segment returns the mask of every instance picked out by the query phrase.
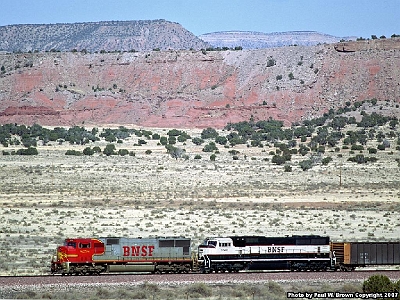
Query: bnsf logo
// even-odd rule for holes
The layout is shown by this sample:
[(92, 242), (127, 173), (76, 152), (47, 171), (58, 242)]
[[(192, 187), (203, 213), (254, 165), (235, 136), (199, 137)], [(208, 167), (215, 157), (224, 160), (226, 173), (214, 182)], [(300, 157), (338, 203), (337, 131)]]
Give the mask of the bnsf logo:
[(123, 246), (123, 256), (153, 256), (153, 253), (155, 246), (151, 246), (143, 245), (141, 246)]
[(267, 252), (270, 253), (282, 253), (284, 252), (284, 248), (286, 247), (282, 247), (268, 246), (267, 248)]

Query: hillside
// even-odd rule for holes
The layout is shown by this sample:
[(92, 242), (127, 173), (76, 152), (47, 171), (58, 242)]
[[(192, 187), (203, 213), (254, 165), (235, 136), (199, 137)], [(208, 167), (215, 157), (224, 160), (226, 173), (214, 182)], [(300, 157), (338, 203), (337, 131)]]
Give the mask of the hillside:
[[(369, 48), (359, 47), (355, 52), (341, 52), (334, 50), (341, 44), (287, 47), (254, 50), (232, 51), (158, 51), (99, 53), (73, 52), (58, 52), (11, 54), (0, 54), (0, 124), (13, 122), (28, 124), (37, 123), (44, 125), (104, 124), (135, 124), (141, 126), (174, 127), (211, 127), (221, 128), (227, 124), (249, 119), (262, 120), (272, 118), (284, 121), (286, 125), (306, 119), (321, 116), (330, 109), (344, 107), (346, 102), (351, 103), (368, 99), (387, 100), (400, 103), (400, 56), (397, 49), (400, 39), (393, 38), (385, 40), (385, 47), (373, 46), (380, 41), (368, 41)], [(383, 107), (381, 113), (399, 115), (398, 109)]]
[(163, 50), (172, 49), (197, 49), (206, 48), (207, 44), (185, 29), (180, 24), (163, 20), (140, 20), (136, 21), (108, 21), (98, 22), (51, 24), (44, 24), (12, 25), (0, 27), (0, 50), (11, 52), (21, 51), (25, 52), (38, 50), (39, 51), (48, 51), (52, 50), (69, 51), (76, 49), (79, 51), (85, 49), (91, 52), (104, 50), (109, 51), (121, 50), (122, 51), (144, 51), (158, 48)]
[(226, 31), (222, 32), (216, 32), (204, 34), (199, 36), (203, 41), (207, 42), (216, 48), (217, 47), (223, 48), (224, 47), (233, 48), (240, 45), (244, 49), (258, 49), (278, 47), (295, 45), (308, 46), (327, 43), (328, 44), (339, 42), (341, 40), (346, 40), (357, 39), (354, 37), (337, 37), (313, 31), (299, 31), (283, 32), (267, 33), (243, 31)]

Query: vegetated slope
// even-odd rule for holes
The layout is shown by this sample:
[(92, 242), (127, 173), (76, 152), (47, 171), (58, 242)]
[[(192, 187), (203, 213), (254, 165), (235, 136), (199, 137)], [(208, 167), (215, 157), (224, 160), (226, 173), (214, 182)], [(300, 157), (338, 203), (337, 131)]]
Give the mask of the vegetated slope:
[[(58, 52), (13, 54), (0, 54), (1, 75), (0, 80), (0, 122), (4, 124), (12, 122), (27, 124), (38, 123), (42, 125), (109, 124), (136, 124), (142, 126), (177, 127), (222, 127), (229, 123), (252, 119), (257, 120), (275, 119), (284, 121), (286, 125), (306, 119), (321, 116), (330, 109), (344, 107), (345, 103), (370, 99), (400, 101), (400, 56), (397, 48), (400, 38), (389, 39), (391, 46), (351, 52), (339, 52), (335, 50), (336, 45), (284, 47), (258, 50), (228, 51), (152, 51), (136, 53), (121, 52), (115, 53)], [(399, 114), (395, 111), (383, 108), (381, 114)]]
[(99, 51), (103, 50), (108, 51), (132, 51), (130, 50), (142, 51), (156, 49), (197, 49), (206, 48), (207, 44), (185, 29), (180, 24), (163, 20), (139, 20), (137, 21), (111, 21), (79, 23), (15, 25), (3, 26), (0, 27), (0, 50), (12, 52), (19, 51), (25, 52), (30, 51), (48, 51), (52, 50), (69, 51), (75, 49), (79, 51), (85, 49), (91, 52)]
[(240, 46), (244, 49), (257, 49), (277, 47), (296, 45), (308, 46), (326, 43), (335, 43), (341, 40), (346, 40), (357, 39), (354, 37), (347, 37), (343, 38), (317, 32), (313, 31), (298, 31), (282, 32), (268, 33), (244, 31), (225, 31), (221, 32), (216, 32), (204, 34), (198, 37), (215, 47), (223, 48), (224, 47), (232, 48)]

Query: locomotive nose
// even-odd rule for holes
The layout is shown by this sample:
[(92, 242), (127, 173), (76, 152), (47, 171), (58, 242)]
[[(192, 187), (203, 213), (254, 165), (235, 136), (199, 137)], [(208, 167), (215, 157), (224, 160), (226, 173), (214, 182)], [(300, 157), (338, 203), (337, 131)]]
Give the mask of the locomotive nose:
[(66, 247), (62, 246), (59, 246), (57, 249), (57, 261), (60, 263), (64, 262), (66, 260), (67, 256), (67, 251)]

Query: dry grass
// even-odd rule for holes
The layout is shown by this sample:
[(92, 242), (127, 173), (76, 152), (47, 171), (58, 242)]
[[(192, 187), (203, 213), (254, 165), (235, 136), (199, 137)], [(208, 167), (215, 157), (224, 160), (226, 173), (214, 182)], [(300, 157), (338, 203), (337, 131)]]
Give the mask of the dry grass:
[[(346, 150), (335, 152), (328, 149), (324, 156), (331, 156), (334, 160), (327, 166), (317, 166), (305, 172), (296, 164), (305, 158), (294, 154), (291, 162), (293, 172), (284, 172), (283, 166), (272, 165), (270, 151), (276, 148), (266, 145), (262, 148), (239, 145), (233, 148), (239, 151), (238, 160), (233, 160), (228, 148), (220, 146), (216, 161), (209, 161), (210, 153), (201, 152), (202, 146), (195, 146), (190, 140), (176, 145), (185, 149), (190, 159), (174, 159), (154, 140), (147, 140), (147, 145), (137, 146), (138, 138), (134, 136), (116, 146), (135, 152), (136, 156), (64, 156), (66, 149), (84, 150), (85, 146), (51, 143), (47, 146), (38, 146), (38, 156), (0, 156), (0, 237), (2, 241), (0, 248), (0, 273), (5, 274), (39, 274), (48, 272), (51, 255), (57, 245), (66, 237), (109, 236), (186, 236), (194, 238), (194, 247), (206, 236), (251, 234), (260, 235), (305, 234), (326, 234), (335, 240), (379, 240), (398, 239), (400, 231), (400, 218), (397, 213), (400, 207), (399, 178), (399, 168), (395, 162), (400, 156), (393, 142), (391, 148), (377, 152), (378, 162), (360, 165), (347, 162), (347, 158), (355, 155)], [(187, 130), (192, 137), (200, 136), (201, 130)], [(165, 135), (167, 130), (153, 128), (149, 130)], [(106, 141), (93, 143), (104, 149)], [(340, 173), (342, 177), (342, 186), (338, 185)], [(193, 158), (197, 154), (203, 157), (199, 160)], [(151, 154), (144, 154), (147, 149), (153, 150)]]

